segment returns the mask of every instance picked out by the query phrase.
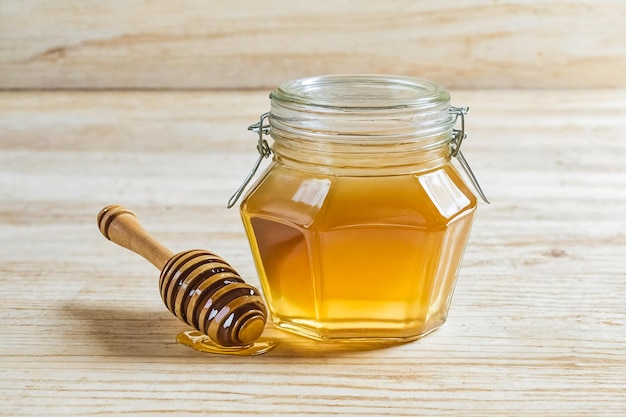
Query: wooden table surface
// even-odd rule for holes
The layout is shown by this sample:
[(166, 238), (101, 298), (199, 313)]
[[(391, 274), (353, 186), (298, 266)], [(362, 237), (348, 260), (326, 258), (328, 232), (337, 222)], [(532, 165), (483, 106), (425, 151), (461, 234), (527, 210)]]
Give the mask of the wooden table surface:
[(504, 415), (569, 416), (626, 415), (626, 90), (453, 91), (453, 104), (470, 106), (464, 152), (493, 204), (480, 206), (446, 325), (420, 341), (381, 349), (348, 349), (309, 341), (266, 326), (266, 337), (278, 341), (274, 351), (254, 358), (202, 354), (175, 342), (175, 334), (187, 328), (164, 308), (157, 290), (158, 271), (141, 258), (105, 240), (96, 229), (95, 216), (106, 203), (123, 204), (136, 212), (147, 230), (174, 251), (197, 247), (215, 250), (232, 263), (251, 284), (259, 285), (238, 212), (224, 206), (255, 160), (255, 136), (245, 129), (268, 109), (267, 91), (221, 92), (2, 92), (0, 101), (0, 414), (8, 416), (183, 415), (200, 414), (223, 415)]

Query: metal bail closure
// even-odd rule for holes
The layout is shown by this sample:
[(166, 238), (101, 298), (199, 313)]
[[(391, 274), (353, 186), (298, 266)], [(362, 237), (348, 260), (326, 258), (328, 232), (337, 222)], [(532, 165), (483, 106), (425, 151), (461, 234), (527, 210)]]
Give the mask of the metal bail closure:
[(469, 111), (469, 107), (450, 107), (449, 112), (455, 116), (454, 123), (460, 118), (461, 122), (460, 129), (453, 129), (453, 140), (451, 144), (452, 149), (451, 156), (456, 157), (464, 171), (468, 176), (473, 186), (484, 202), (490, 204), (490, 202), (485, 195), (467, 161), (461, 152), (460, 147), (463, 141), (468, 136), (465, 132), (465, 121), (464, 117)]
[(270, 113), (268, 112), (261, 115), (258, 122), (249, 126), (248, 130), (258, 133), (258, 141), (256, 147), (259, 155), (251, 171), (246, 177), (241, 185), (228, 201), (227, 208), (232, 208), (236, 203), (243, 193), (245, 189), (256, 173), (263, 159), (268, 158), (271, 154), (271, 150), (268, 143), (263, 136), (269, 134), (270, 127), (269, 123), (264, 122), (269, 119)]

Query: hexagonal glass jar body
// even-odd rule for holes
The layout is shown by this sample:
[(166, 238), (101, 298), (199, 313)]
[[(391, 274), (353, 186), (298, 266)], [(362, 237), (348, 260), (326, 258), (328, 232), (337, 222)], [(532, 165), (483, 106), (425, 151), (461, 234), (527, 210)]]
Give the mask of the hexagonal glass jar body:
[(455, 119), (449, 112), (449, 93), (438, 84), (416, 78), (373, 76), (325, 76), (285, 83), (271, 94), (270, 133), (273, 139), (274, 161), (241, 203), (241, 213), (272, 319), (278, 327), (320, 340), (413, 340), (439, 327), (446, 319), (457, 276), (475, 212), (476, 198), (451, 163), (452, 129)]

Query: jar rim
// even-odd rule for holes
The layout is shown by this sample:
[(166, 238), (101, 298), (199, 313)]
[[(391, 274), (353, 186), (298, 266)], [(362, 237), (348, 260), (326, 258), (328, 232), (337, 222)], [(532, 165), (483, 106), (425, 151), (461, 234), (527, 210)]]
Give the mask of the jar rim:
[(288, 102), (298, 105), (331, 109), (359, 109), (363, 110), (406, 109), (424, 109), (449, 103), (450, 99), (450, 94), (442, 85), (430, 80), (408, 76), (376, 74), (345, 74), (340, 75), (326, 75), (303, 78), (286, 82), (282, 84), (270, 94), (270, 99), (282, 102)]

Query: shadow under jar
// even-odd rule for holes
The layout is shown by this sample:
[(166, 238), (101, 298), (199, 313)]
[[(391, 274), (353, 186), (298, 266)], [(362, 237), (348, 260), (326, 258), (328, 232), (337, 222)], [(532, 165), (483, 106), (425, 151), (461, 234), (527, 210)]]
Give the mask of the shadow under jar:
[(279, 328), (323, 341), (408, 341), (424, 336), (445, 322), (476, 207), (476, 198), (451, 163), (457, 130), (453, 129), (459, 115), (451, 111), (449, 92), (436, 82), (408, 77), (359, 75), (313, 77), (285, 83), (272, 92), (268, 131), (273, 139), (273, 162), (241, 203), (241, 213), (272, 319)]

